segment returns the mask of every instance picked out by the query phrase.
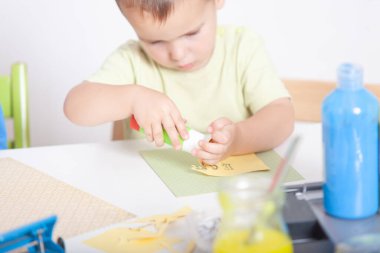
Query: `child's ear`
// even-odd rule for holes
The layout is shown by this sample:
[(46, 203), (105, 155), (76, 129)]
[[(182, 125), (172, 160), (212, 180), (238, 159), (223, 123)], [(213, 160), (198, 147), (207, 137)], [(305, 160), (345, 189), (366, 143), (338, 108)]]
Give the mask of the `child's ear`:
[(226, 1), (222, 0), (213, 0), (215, 1), (215, 5), (217, 9), (221, 9), (224, 5), (224, 2)]

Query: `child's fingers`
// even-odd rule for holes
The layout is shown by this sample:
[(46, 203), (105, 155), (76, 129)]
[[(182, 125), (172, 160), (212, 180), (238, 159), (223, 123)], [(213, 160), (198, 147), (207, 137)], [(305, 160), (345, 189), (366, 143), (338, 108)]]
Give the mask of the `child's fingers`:
[(180, 135), (183, 139), (187, 139), (189, 138), (189, 134), (185, 125), (186, 124), (180, 124), (178, 125), (177, 123), (176, 128), (178, 131)]
[(192, 153), (193, 155), (197, 157), (201, 160), (209, 164), (215, 164), (213, 163), (209, 163), (213, 161), (218, 161), (220, 159), (221, 155), (219, 154), (213, 154), (201, 149), (194, 149)]
[(212, 133), (212, 141), (216, 143), (224, 144), (228, 144), (228, 143), (230, 140), (230, 133), (225, 129), (221, 129), (223, 130), (219, 130)]
[(152, 126), (152, 132), (153, 138), (157, 146), (162, 146), (164, 142), (163, 141), (163, 133), (161, 124), (157, 123), (153, 123)]
[(143, 127), (145, 136), (148, 141), (151, 142), (155, 139), (153, 139), (152, 127), (149, 125), (144, 125)]
[(226, 148), (225, 146), (220, 144), (221, 143), (213, 142), (200, 141), (199, 143), (199, 147), (206, 152), (213, 154), (218, 155), (225, 152)]
[(173, 146), (175, 149), (179, 149), (181, 145), (180, 142), (177, 129), (171, 117), (167, 117), (163, 120), (162, 124), (164, 127), (171, 141)]
[(186, 126), (186, 120), (183, 119), (179, 113), (175, 113), (171, 115), (174, 122), (176, 128), (178, 132), (183, 139), (188, 139), (189, 135)]
[(216, 120), (211, 123), (208, 129), (211, 131), (209, 132), (211, 132), (222, 129), (227, 125), (231, 124), (231, 121), (229, 119), (225, 118), (220, 118)]

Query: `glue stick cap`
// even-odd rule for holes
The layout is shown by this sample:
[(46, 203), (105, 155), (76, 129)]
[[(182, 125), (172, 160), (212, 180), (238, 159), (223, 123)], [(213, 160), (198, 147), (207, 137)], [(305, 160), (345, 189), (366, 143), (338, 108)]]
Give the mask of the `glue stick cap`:
[(211, 137), (210, 134), (204, 134), (193, 129), (188, 128), (189, 138), (183, 141), (182, 146), (182, 150), (187, 152), (191, 153), (193, 149), (198, 147), (198, 143), (202, 140), (209, 141)]

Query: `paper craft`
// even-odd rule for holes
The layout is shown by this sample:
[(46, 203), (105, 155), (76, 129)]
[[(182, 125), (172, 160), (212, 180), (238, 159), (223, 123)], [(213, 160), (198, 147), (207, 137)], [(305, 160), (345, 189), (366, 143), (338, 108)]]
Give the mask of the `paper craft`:
[[(219, 181), (223, 178), (219, 177), (208, 176), (197, 172), (191, 169), (191, 165), (199, 164), (198, 160), (188, 153), (171, 149), (157, 149), (153, 150), (140, 151), (140, 153), (145, 160), (166, 185), (172, 192), (176, 196), (187, 196), (213, 192), (218, 191)], [(256, 156), (270, 169), (266, 171), (249, 172), (258, 177), (272, 175), (279, 163), (281, 158), (276, 152), (272, 151), (266, 151), (268, 152), (256, 153)], [(290, 167), (285, 182), (297, 181), (304, 179), (297, 171)]]
[(162, 234), (167, 227), (167, 225), (175, 221), (180, 218), (184, 217), (191, 212), (191, 208), (184, 208), (171, 215), (159, 215), (153, 216), (146, 218), (140, 218), (135, 221), (135, 222), (140, 223), (146, 223), (153, 224), (159, 234)]
[[(108, 253), (121, 253), (128, 252), (151, 253), (160, 251), (165, 249), (170, 252), (177, 252), (174, 246), (182, 241), (182, 239), (165, 233), (171, 224), (184, 217), (191, 212), (191, 208), (184, 208), (171, 215), (158, 215), (145, 218), (140, 218), (130, 222), (129, 223), (128, 227), (121, 227), (113, 228), (90, 239), (84, 241), (85, 244)], [(195, 246), (195, 242), (189, 242), (186, 251), (180, 251), (183, 252), (192, 252)]]
[(55, 236), (62, 236), (64, 239), (126, 220), (135, 216), (121, 209), (52, 177), (10, 158), (4, 158), (0, 160), (0, 233), (49, 216), (55, 213), (58, 217), (55, 231)]
[(191, 165), (191, 169), (198, 172), (211, 176), (218, 176), (222, 177), (227, 176), (232, 176), (249, 172), (258, 171), (265, 171), (270, 169), (265, 165), (262, 160), (261, 160), (254, 154), (247, 154), (249, 155), (232, 156), (214, 165), (201, 164), (199, 163), (196, 165)]

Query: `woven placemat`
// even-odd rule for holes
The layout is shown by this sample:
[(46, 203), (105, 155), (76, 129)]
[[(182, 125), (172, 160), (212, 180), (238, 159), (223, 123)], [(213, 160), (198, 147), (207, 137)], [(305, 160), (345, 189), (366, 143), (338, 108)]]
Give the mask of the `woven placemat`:
[(10, 158), (2, 158), (0, 161), (0, 234), (23, 225), (27, 224), (52, 215), (58, 215), (58, 220), (54, 232), (55, 237), (60, 236), (64, 238), (68, 238), (103, 227), (113, 224), (121, 222), (134, 217), (131, 213), (108, 203), (92, 195), (82, 191), (52, 177), (17, 161)]

